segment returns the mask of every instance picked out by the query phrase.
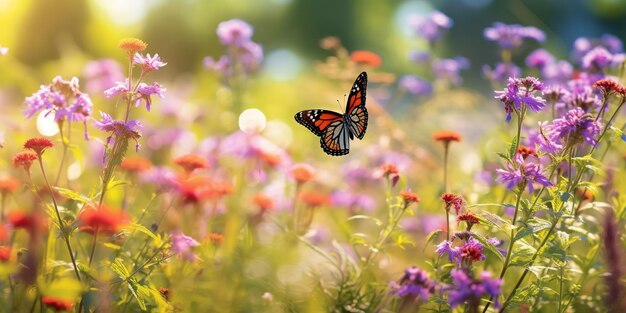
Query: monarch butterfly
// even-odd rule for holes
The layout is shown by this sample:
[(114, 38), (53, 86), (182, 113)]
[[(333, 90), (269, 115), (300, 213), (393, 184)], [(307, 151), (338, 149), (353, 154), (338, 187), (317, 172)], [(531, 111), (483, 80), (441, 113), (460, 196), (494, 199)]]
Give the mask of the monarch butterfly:
[(345, 114), (341, 114), (333, 111), (319, 109), (299, 111), (294, 117), (296, 121), (309, 129), (316, 135), (320, 137), (320, 144), (325, 153), (334, 156), (341, 156), (349, 153), (349, 148), (350, 140), (356, 137), (360, 139), (364, 138), (368, 123), (368, 112), (365, 106), (367, 86), (367, 72), (362, 72), (356, 79), (351, 89), (346, 106)]

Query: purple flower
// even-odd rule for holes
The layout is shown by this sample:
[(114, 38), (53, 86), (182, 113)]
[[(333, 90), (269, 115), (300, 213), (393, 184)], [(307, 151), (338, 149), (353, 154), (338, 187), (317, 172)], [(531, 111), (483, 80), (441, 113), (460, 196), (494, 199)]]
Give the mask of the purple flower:
[(611, 53), (615, 54), (624, 52), (623, 49), (623, 44), (621, 40), (617, 37), (613, 35), (609, 34), (605, 34), (601, 36), (600, 40), (602, 45), (608, 49)]
[(501, 292), (502, 280), (493, 278), (490, 272), (483, 271), (478, 279), (470, 277), (463, 269), (453, 269), (450, 274), (454, 284), (450, 287), (451, 291), (449, 295), (448, 300), (453, 308), (468, 301), (473, 305), (477, 306), (480, 302), (481, 298), (486, 295), (495, 299), (494, 307), (499, 309), (500, 305), (498, 298)]
[(509, 122), (511, 118), (511, 114), (514, 110), (517, 111), (521, 110), (523, 104), (531, 110), (535, 112), (538, 112), (545, 107), (546, 103), (544, 99), (535, 95), (536, 91), (540, 93), (543, 89), (543, 84), (537, 79), (533, 77), (527, 77), (522, 79), (518, 78), (509, 78), (506, 90), (500, 91), (495, 91), (496, 96), (494, 97), (504, 103), (505, 107), (505, 111), (507, 114), (506, 121)]
[(180, 231), (176, 231), (171, 233), (172, 242), (171, 251), (176, 254), (177, 254), (183, 258), (188, 261), (193, 261), (197, 259), (197, 254), (193, 253), (192, 248), (197, 246), (200, 244), (196, 240), (191, 237), (187, 236)]
[(573, 67), (569, 62), (562, 60), (550, 63), (547, 63), (544, 67), (540, 69), (544, 79), (548, 82), (564, 82), (568, 80), (572, 77), (574, 71)]
[(451, 19), (440, 11), (435, 11), (425, 16), (412, 16), (410, 23), (411, 27), (415, 30), (416, 34), (432, 43), (441, 38), (444, 30), (451, 28), (453, 23)]
[(539, 127), (540, 131), (528, 136), (528, 141), (530, 146), (534, 146), (538, 149), (536, 150), (546, 153), (554, 155), (562, 151), (563, 147), (560, 143), (560, 140), (553, 140), (547, 137), (543, 132), (548, 130), (547, 122), (539, 122)]
[(99, 60), (89, 62), (85, 67), (83, 73), (87, 81), (86, 86), (87, 91), (91, 93), (97, 93), (102, 92), (114, 85), (116, 81), (120, 81), (124, 78), (120, 64), (114, 60), (110, 59), (101, 59)]
[(103, 92), (106, 98), (110, 98), (121, 94), (124, 95), (128, 94), (129, 88), (129, 83), (128, 79), (124, 82), (118, 82), (120, 81), (115, 82), (115, 86), (111, 87)]
[(597, 143), (596, 136), (600, 133), (602, 126), (600, 122), (594, 120), (592, 116), (581, 109), (582, 108), (577, 107), (566, 113), (563, 117), (555, 119), (550, 125), (546, 126), (548, 132), (547, 136), (549, 139), (554, 141), (565, 140), (570, 144), (583, 141), (590, 145), (594, 145)]
[(496, 171), (498, 175), (497, 181), (506, 185), (507, 189), (512, 189), (519, 186), (523, 188), (527, 186), (530, 193), (534, 193), (534, 188), (533, 184), (537, 183), (545, 187), (551, 186), (552, 184), (546, 176), (542, 172), (542, 166), (535, 157), (529, 156), (525, 160), (521, 154), (517, 153), (510, 162), (506, 164), (506, 169), (497, 169)]
[(242, 47), (241, 61), (245, 69), (248, 73), (253, 71), (257, 69), (261, 63), (263, 56), (263, 50), (262, 46), (254, 42), (250, 41), (243, 44)]
[(145, 101), (147, 111), (150, 111), (151, 101), (151, 95), (157, 95), (161, 98), (164, 97), (163, 93), (167, 90), (162, 87), (159, 83), (155, 82), (151, 84), (153, 85), (148, 85), (144, 83), (140, 83), (138, 87), (137, 86), (137, 91), (139, 96), (135, 102), (135, 106), (138, 106), (142, 100)]
[(225, 45), (241, 45), (250, 40), (253, 33), (253, 29), (251, 25), (240, 19), (233, 19), (219, 23), (216, 31), (221, 43)]
[(402, 297), (419, 297), (419, 301), (427, 301), (432, 293), (434, 292), (435, 284), (429, 278), (427, 273), (416, 267), (411, 267), (406, 269), (404, 275), (398, 283), (392, 281), (390, 284), (391, 289), (390, 294)]
[(526, 66), (542, 69), (547, 65), (554, 62), (555, 60), (554, 56), (544, 49), (537, 49), (528, 55), (526, 59)]
[(603, 47), (596, 47), (584, 55), (581, 61), (582, 68), (588, 71), (596, 72), (601, 71), (608, 67), (612, 64), (613, 60), (613, 56), (608, 50)]
[(158, 70), (161, 66), (162, 67), (168, 64), (164, 62), (160, 59), (158, 53), (151, 57), (150, 54), (143, 55), (139, 53), (136, 53), (133, 58), (133, 64), (137, 64), (141, 66), (144, 72), (144, 74), (149, 72)]
[(357, 207), (362, 209), (366, 211), (371, 211), (376, 208), (376, 203), (372, 197), (366, 194), (354, 193), (338, 191), (331, 194), (331, 202), (336, 206), (341, 206), (351, 208)]
[(454, 85), (458, 85), (462, 83), (462, 79), (458, 73), (463, 69), (467, 69), (469, 66), (469, 62), (466, 58), (462, 57), (457, 57), (453, 59), (438, 59), (434, 61), (432, 66), (434, 75), (437, 79), (441, 79), (446, 80), (450, 82)]
[(596, 90), (592, 86), (592, 82), (587, 79), (581, 78), (580, 79), (572, 80), (568, 82), (569, 92), (564, 94), (562, 100), (567, 107), (578, 107), (582, 109), (586, 112), (601, 108), (601, 101), (600, 97), (596, 94)]
[(496, 41), (502, 49), (510, 50), (520, 46), (524, 39), (532, 39), (542, 43), (545, 39), (545, 35), (544, 32), (535, 27), (529, 26), (527, 27), (519, 25), (507, 25), (496, 21), (493, 26), (485, 29), (484, 34), (485, 38), (492, 41)]
[(176, 190), (178, 186), (177, 179), (177, 174), (172, 169), (165, 167), (153, 167), (149, 169), (140, 173), (139, 178), (144, 182), (152, 184), (155, 186), (158, 192), (167, 192)]
[(413, 51), (409, 53), (409, 60), (410, 60), (418, 64), (423, 64), (427, 63), (431, 60), (431, 56), (429, 52), (421, 51)]
[(399, 78), (399, 83), (400, 87), (405, 90), (411, 94), (416, 95), (426, 95), (432, 93), (432, 85), (427, 81), (415, 75), (405, 75)]
[(519, 77), (521, 74), (521, 68), (511, 63), (497, 63), (493, 70), (489, 65), (485, 65), (481, 68), (483, 73), (489, 80), (497, 82), (503, 82), (510, 77)]
[(115, 120), (109, 115), (103, 112), (100, 112), (102, 119), (94, 124), (94, 128), (95, 127), (103, 131), (111, 133), (111, 134), (107, 139), (107, 145), (111, 143), (114, 135), (119, 138), (125, 138), (132, 139), (136, 141), (136, 150), (139, 150), (139, 146), (138, 139), (142, 137), (140, 131), (141, 127), (141, 123), (137, 120), (130, 120), (126, 122), (122, 120)]

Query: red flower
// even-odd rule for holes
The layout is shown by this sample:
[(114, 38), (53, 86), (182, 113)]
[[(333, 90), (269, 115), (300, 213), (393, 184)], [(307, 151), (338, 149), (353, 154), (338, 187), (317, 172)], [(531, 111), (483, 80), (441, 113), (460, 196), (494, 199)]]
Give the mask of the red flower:
[(54, 146), (53, 142), (49, 139), (41, 137), (35, 137), (37, 138), (32, 138), (27, 140), (24, 145), (25, 150), (26, 149), (30, 149), (34, 151), (39, 155), (41, 155), (45, 150)]
[(23, 168), (28, 172), (34, 161), (38, 159), (37, 155), (35, 153), (26, 151), (28, 152), (21, 152), (15, 155), (12, 160), (13, 164), (13, 166), (17, 168), (21, 167)]
[(290, 173), (292, 178), (297, 182), (301, 184), (312, 180), (315, 178), (315, 171), (313, 167), (307, 164), (301, 163), (299, 163), (294, 165), (291, 169)]
[(252, 202), (256, 205), (263, 211), (265, 211), (272, 210), (275, 206), (274, 200), (272, 198), (265, 195), (261, 193), (258, 193), (253, 196)]
[(205, 199), (218, 199), (232, 193), (233, 187), (231, 183), (226, 181), (221, 181), (210, 179), (206, 177), (195, 176), (188, 179), (181, 180), (178, 185), (178, 192), (183, 198), (184, 202), (188, 202), (197, 203)]
[(0, 246), (0, 261), (7, 261), (10, 259), (11, 255), (12, 247), (10, 246)]
[(362, 50), (356, 50), (351, 53), (351, 60), (356, 63), (368, 65), (374, 68), (380, 66), (382, 62), (381, 57), (375, 53), (370, 51)]
[(78, 216), (78, 221), (81, 226), (80, 230), (90, 233), (100, 232), (104, 232), (108, 234), (113, 234), (119, 231), (124, 226), (130, 222), (130, 216), (125, 212), (119, 209), (116, 209), (103, 205), (97, 208), (93, 205), (90, 204), (85, 206)]
[(310, 207), (314, 207), (325, 206), (330, 205), (331, 201), (330, 196), (327, 194), (322, 192), (316, 191), (310, 190), (312, 191), (304, 191), (299, 195), (298, 199), (305, 204)]
[(121, 168), (130, 172), (134, 172), (139, 173), (147, 170), (151, 168), (152, 167), (152, 163), (147, 159), (139, 156), (134, 156), (136, 157), (126, 157), (121, 163)]
[(407, 206), (413, 203), (418, 203), (421, 201), (420, 197), (416, 194), (412, 192), (408, 191), (404, 191), (400, 193), (404, 200), (405, 206)]
[(22, 228), (26, 230), (31, 234), (38, 231), (45, 232), (47, 229), (47, 223), (46, 219), (42, 215), (35, 213), (27, 213), (22, 211), (16, 210), (18, 211), (11, 211), (8, 215), (8, 219), (9, 223), (15, 228)]
[(0, 193), (12, 193), (16, 192), (19, 188), (20, 186), (20, 182), (14, 178), (10, 176), (0, 177)]
[(457, 222), (466, 222), (467, 226), (467, 230), (471, 229), (473, 225), (481, 223), (480, 222), (480, 221), (476, 215), (472, 212), (466, 211), (457, 216)]
[(454, 208), (457, 215), (460, 213), (465, 205), (465, 201), (459, 196), (454, 194), (448, 193), (444, 193), (441, 197), (441, 198), (445, 203), (445, 207), (446, 211), (448, 211), (452, 208)]
[(399, 174), (398, 168), (394, 165), (389, 163), (386, 163), (381, 165), (379, 169), (382, 177), (384, 177), (390, 181), (392, 187), (396, 185), (400, 177)]
[(49, 307), (58, 312), (59, 311), (67, 311), (71, 310), (73, 306), (73, 302), (68, 300), (55, 298), (46, 296), (45, 295), (42, 299), (43, 304)]
[(447, 130), (440, 130), (442, 131), (438, 131), (433, 134), (433, 138), (434, 140), (443, 142), (447, 144), (452, 141), (460, 142), (461, 140), (461, 135), (458, 133), (453, 131)]
[(537, 153), (536, 153), (535, 149), (523, 145), (519, 145), (517, 152), (518, 153), (521, 155), (522, 155), (523, 159), (525, 159), (530, 155), (537, 157)]
[(0, 243), (2, 243), (7, 242), (7, 241), (9, 238), (10, 230), (8, 225), (6, 224), (0, 224)]
[(180, 166), (188, 173), (190, 173), (197, 169), (201, 169), (208, 168), (208, 163), (206, 159), (201, 156), (194, 154), (188, 154), (174, 159), (174, 163)]
[(221, 234), (217, 233), (210, 233), (205, 236), (205, 240), (209, 241), (215, 244), (220, 244), (223, 242), (224, 238), (225, 237)]
[(593, 87), (600, 88), (605, 96), (605, 97), (610, 94), (613, 93), (624, 93), (624, 87), (622, 86), (618, 83), (613, 80), (609, 79), (602, 79), (593, 83)]
[(169, 288), (164, 287), (160, 287), (159, 289), (159, 293), (165, 298), (165, 300), (169, 301), (170, 300), (171, 292)]
[(481, 246), (473, 244), (464, 244), (459, 248), (461, 257), (463, 260), (478, 261), (482, 260), (484, 259), (484, 255)]

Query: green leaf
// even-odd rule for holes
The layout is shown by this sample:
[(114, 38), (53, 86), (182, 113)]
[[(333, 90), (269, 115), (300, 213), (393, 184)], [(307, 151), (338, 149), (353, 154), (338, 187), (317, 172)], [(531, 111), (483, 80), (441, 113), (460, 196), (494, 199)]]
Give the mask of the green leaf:
[(59, 193), (65, 197), (81, 203), (86, 203), (91, 202), (91, 199), (76, 192), (69, 189), (67, 189), (59, 187), (55, 187), (53, 188), (59, 192)]
[(428, 234), (426, 238), (426, 242), (428, 243), (432, 243), (434, 244), (437, 239), (438, 235), (446, 231), (440, 229), (436, 229)]
[(374, 222), (377, 226), (381, 226), (383, 223), (380, 219), (366, 215), (356, 215), (352, 216), (347, 219), (348, 221), (359, 220), (370, 220)]
[(509, 154), (509, 160), (514, 158), (515, 155), (517, 151), (516, 152), (516, 148), (517, 136), (514, 136), (511, 142), (508, 150)]
[(524, 237), (552, 227), (552, 223), (546, 220), (536, 218), (532, 218), (534, 219), (529, 220), (526, 227), (520, 231), (515, 235), (514, 240), (516, 241)]
[(504, 257), (500, 251), (492, 244), (487, 241), (484, 237), (478, 234), (475, 233), (471, 235), (482, 244), (484, 248), (485, 248), (498, 258), (501, 262), (504, 262)]
[(118, 275), (121, 279), (126, 280), (130, 275), (130, 273), (123, 263), (121, 258), (116, 258), (110, 266), (111, 270)]
[(140, 295), (137, 289), (140, 285), (139, 285), (135, 282), (132, 280), (127, 284), (131, 293), (138, 303), (140, 308), (145, 311), (147, 308), (143, 299), (144, 297)]
[(131, 224), (124, 227), (133, 231), (138, 231), (145, 234), (154, 240), (159, 240), (159, 238), (151, 231), (144, 226), (140, 224), (134, 223)]

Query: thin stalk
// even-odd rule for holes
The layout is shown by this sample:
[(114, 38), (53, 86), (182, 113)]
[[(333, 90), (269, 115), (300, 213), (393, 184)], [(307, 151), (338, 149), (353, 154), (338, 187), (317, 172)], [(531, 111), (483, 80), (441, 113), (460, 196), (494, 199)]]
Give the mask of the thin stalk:
[(59, 186), (58, 185), (60, 181), (62, 174), (66, 158), (69, 145), (70, 136), (71, 128), (71, 122), (68, 121), (68, 134), (67, 139), (64, 135), (63, 130), (63, 125), (59, 125), (59, 134), (61, 138), (63, 148), (62, 151), (62, 156), (57, 174), (55, 181), (55, 185)]
[(74, 255), (71, 245), (69, 241), (69, 237), (67, 233), (62, 219), (60, 214), (55, 196), (48, 179), (43, 166), (42, 157), (41, 153), (39, 153), (38, 158), (38, 162), (47, 187), (53, 202), (54, 207), (56, 215), (58, 220), (59, 226), (64, 238), (73, 266), (74, 271), (76, 276), (79, 281), (81, 280)]
[(6, 204), (6, 192), (1, 192), (0, 195), (0, 224), (4, 224), (4, 215)]
[(97, 244), (99, 229), (97, 226), (96, 229), (95, 228), (94, 233), (92, 245), (88, 261), (88, 265), (91, 266), (95, 252)]
[(504, 276), (508, 268), (512, 253), (513, 246), (515, 242), (515, 229), (516, 231), (515, 225), (516, 221), (522, 196), (523, 189), (520, 188), (520, 190), (517, 195), (513, 219), (512, 220), (512, 229), (510, 235), (510, 241), (503, 266), (503, 267), (499, 276), (501, 280)]
[[(444, 158), (443, 179), (443, 188), (445, 194), (448, 190), (447, 183), (448, 163), (449, 145), (450, 141), (446, 141), (444, 144)], [(450, 241), (450, 220), (449, 216), (450, 214), (449, 209), (446, 209), (446, 237), (447, 241)]]

